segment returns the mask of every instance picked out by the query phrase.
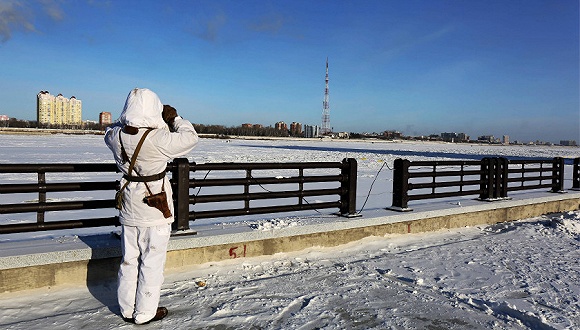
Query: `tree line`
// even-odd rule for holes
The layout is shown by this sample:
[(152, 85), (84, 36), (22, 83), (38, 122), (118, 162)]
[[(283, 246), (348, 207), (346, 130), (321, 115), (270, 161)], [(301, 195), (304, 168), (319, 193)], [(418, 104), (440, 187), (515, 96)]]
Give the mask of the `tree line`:
[[(302, 136), (302, 133), (294, 132), (287, 130), (281, 130), (271, 127), (244, 127), (240, 126), (234, 127), (229, 127), (222, 125), (193, 124), (196, 130), (200, 134), (208, 134), (220, 136), (260, 136), (277, 137)], [(69, 129), (99, 130), (103, 130), (107, 127), (95, 122), (85, 122), (81, 125), (64, 125), (60, 124), (56, 125), (44, 124), (39, 125), (37, 121), (29, 120), (23, 120), (14, 118), (10, 118), (9, 120), (0, 121), (0, 127), (27, 128)]]
[(81, 125), (59, 124), (40, 124), (34, 120), (23, 120), (15, 118), (11, 118), (9, 119), (0, 121), (0, 127), (25, 128), (32, 128), (55, 129), (73, 129), (96, 130), (104, 130), (104, 127), (98, 123), (94, 122), (85, 122)]
[(239, 126), (233, 127), (229, 127), (222, 125), (213, 125), (197, 124), (193, 124), (194, 127), (199, 134), (212, 134), (220, 136), (260, 136), (277, 137), (302, 136), (302, 132), (292, 132), (288, 130), (282, 130), (271, 127), (245, 127)]

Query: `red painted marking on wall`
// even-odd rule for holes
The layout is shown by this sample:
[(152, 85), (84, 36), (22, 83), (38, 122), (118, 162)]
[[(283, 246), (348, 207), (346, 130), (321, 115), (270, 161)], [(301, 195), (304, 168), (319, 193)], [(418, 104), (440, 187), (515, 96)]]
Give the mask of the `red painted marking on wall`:
[(229, 253), (230, 257), (234, 258), (245, 257), (246, 257), (247, 248), (245, 244), (243, 246), (243, 251), (241, 255), (237, 255), (239, 254), (235, 251), (239, 248), (237, 246), (229, 249)]

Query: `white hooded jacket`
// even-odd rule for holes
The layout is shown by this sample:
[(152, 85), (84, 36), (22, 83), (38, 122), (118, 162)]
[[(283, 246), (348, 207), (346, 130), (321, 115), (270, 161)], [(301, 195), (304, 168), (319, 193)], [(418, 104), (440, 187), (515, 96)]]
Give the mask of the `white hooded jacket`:
[[(168, 161), (188, 153), (198, 144), (198, 135), (190, 122), (178, 116), (175, 119), (172, 133), (162, 118), (163, 105), (155, 93), (147, 89), (136, 88), (129, 93), (122, 114), (114, 125), (106, 129), (105, 142), (113, 153), (117, 165), (123, 174), (128, 174), (129, 162), (123, 162), (119, 135), (121, 135), (126, 153), (131, 158), (140, 139), (148, 127), (153, 129), (145, 139), (137, 158), (131, 176), (146, 176), (158, 174), (164, 171)], [(123, 192), (123, 205), (119, 215), (121, 224), (138, 227), (151, 227), (173, 222), (174, 217), (165, 218), (161, 211), (144, 203), (142, 199), (148, 195), (144, 182), (129, 182)], [(166, 192), (170, 210), (173, 215), (172, 191), (169, 180), (166, 176), (165, 178), (147, 183), (153, 194), (159, 193), (163, 187)], [(122, 128), (126, 125), (139, 128), (139, 132), (134, 135), (123, 133)], [(125, 185), (126, 181), (123, 177), (121, 181), (121, 187)]]

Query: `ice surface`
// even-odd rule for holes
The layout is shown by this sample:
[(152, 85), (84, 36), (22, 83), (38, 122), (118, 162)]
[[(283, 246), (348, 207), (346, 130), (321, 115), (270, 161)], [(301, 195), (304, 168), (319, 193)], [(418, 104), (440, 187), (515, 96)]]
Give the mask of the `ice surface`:
[[(580, 327), (580, 212), (569, 212), (502, 224), (446, 230), (431, 233), (369, 238), (334, 248), (313, 247), (304, 251), (208, 263), (168, 273), (162, 291), (161, 304), (169, 308), (170, 314), (165, 320), (142, 327), (149, 329), (499, 329), (574, 329)], [(395, 158), (402, 157), (413, 160), (436, 159), (472, 159), (488, 155), (502, 155), (518, 157), (578, 157), (578, 148), (468, 145), (421, 143), (390, 143), (382, 142), (204, 140), (188, 158), (197, 162), (322, 161), (339, 161), (347, 157), (357, 158), (359, 166), (358, 207), (367, 196), (371, 183), (377, 178), (365, 209), (371, 214), (390, 203), (392, 172), (387, 168), (377, 174), (384, 161), (390, 166)], [(53, 288), (0, 294), (0, 329), (93, 329), (134, 328), (119, 317), (115, 294), (115, 282), (88, 288)], [(0, 135), (0, 153), (6, 163), (76, 162), (80, 154), (85, 162), (110, 162), (108, 151), (98, 136), (57, 136), (29, 137)], [(274, 230), (297, 226), (320, 215), (315, 213), (300, 216), (286, 215), (234, 220), (247, 225), (253, 230)]]

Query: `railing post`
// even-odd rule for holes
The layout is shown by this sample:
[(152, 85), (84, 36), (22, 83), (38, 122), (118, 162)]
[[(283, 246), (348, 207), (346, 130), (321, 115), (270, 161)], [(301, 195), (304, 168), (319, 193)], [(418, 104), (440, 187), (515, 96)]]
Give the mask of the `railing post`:
[[(39, 194), (38, 201), (41, 205), (45, 203), (46, 203), (46, 173), (43, 171), (38, 171), (38, 176)], [(37, 213), (37, 224), (40, 225), (44, 223), (45, 217), (45, 211), (43, 210), (38, 210)]]
[(500, 194), (500, 186), (501, 170), (500, 166), (501, 162), (500, 163), (500, 158), (496, 157), (492, 158), (491, 170), (492, 176), (493, 179), (491, 180), (492, 184), (492, 199), (496, 200), (499, 198)]
[(509, 197), (507, 196), (508, 190), (508, 176), (509, 170), (508, 172), (509, 161), (507, 158), (503, 157), (499, 158), (498, 159), (498, 165), (499, 169), (498, 173), (500, 177), (498, 179), (498, 193), (499, 193), (498, 197), (504, 199)]
[(563, 192), (564, 190), (564, 159), (561, 157), (555, 157), (553, 161), (552, 178), (552, 192)]
[(245, 195), (244, 202), (244, 210), (249, 213), (250, 209), (250, 187), (252, 180), (252, 172), (251, 174), (252, 169), (246, 169), (246, 181), (244, 185), (244, 197)]
[(481, 192), (480, 193), (479, 199), (484, 200), (490, 200), (492, 197), (492, 189), (493, 183), (492, 170), (492, 158), (486, 157), (481, 160), (480, 188)]
[(409, 182), (409, 171), (410, 161), (405, 159), (398, 158), (394, 161), (393, 184), (393, 195), (392, 206), (388, 209), (399, 211), (411, 211), (413, 210), (408, 208), (408, 204), (409, 198), (408, 194)]
[(343, 178), (346, 178), (346, 180), (343, 179), (341, 183), (342, 192), (341, 197), (341, 203), (340, 214), (344, 216), (356, 216), (356, 199), (357, 177), (357, 163), (356, 159), (352, 158), (343, 159), (341, 173)]
[(576, 158), (574, 159), (573, 172), (573, 184), (572, 189), (575, 190), (580, 190), (580, 158)]
[(185, 158), (178, 158), (173, 161), (175, 166), (172, 171), (173, 190), (174, 216), (175, 221), (173, 222), (172, 227), (173, 231), (184, 230), (189, 230), (189, 180), (190, 166), (189, 161)]
[(480, 188), (481, 192), (479, 198), (481, 200), (490, 201), (508, 198), (507, 194), (508, 190), (508, 169), (509, 161), (507, 158), (499, 157), (486, 157), (481, 160)]

